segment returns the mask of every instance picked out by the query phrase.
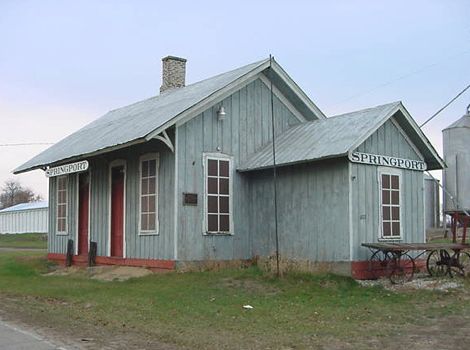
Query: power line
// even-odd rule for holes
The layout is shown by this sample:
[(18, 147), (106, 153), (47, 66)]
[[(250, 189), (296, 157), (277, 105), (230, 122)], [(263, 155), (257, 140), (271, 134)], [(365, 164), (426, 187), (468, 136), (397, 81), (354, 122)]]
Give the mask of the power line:
[(10, 147), (23, 146), (40, 145), (51, 145), (55, 143), (37, 142), (32, 142), (30, 143), (12, 143), (0, 144), (0, 147)]
[(439, 114), (446, 108), (456, 100), (464, 93), (470, 88), (470, 85), (468, 85), (451, 100), (445, 105), (435, 113), (422, 124), (420, 125), (420, 129), (435, 117)]
[(346, 102), (355, 98), (363, 96), (371, 93), (380, 88), (385, 87), (392, 84), (396, 82), (407, 78), (414, 75), (422, 72), (428, 69), (441, 64), (451, 59), (453, 59), (466, 54), (470, 53), (470, 51), (467, 50), (441, 60), (425, 66), (410, 72), (411, 73), (404, 74), (386, 82), (378, 85), (367, 90), (356, 94), (349, 97), (340, 102)]

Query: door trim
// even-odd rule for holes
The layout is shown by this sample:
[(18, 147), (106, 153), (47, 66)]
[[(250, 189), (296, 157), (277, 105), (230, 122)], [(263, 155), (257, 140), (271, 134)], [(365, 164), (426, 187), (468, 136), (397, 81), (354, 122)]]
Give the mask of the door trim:
[(123, 166), (124, 170), (123, 189), (123, 258), (126, 258), (126, 209), (127, 175), (127, 165), (126, 160), (122, 159), (116, 159), (109, 164), (108, 171), (108, 233), (107, 252), (107, 256), (111, 258), (111, 228), (112, 210), (111, 206), (112, 192), (112, 168), (114, 167)]
[[(79, 177), (81, 173), (76, 173), (76, 213), (75, 217), (76, 217), (75, 240), (74, 255), (78, 255), (79, 228), (79, 222), (80, 218), (79, 216), (80, 194), (80, 188)], [(89, 170), (87, 171), (88, 175), (88, 224), (87, 222), (88, 228), (88, 252), (90, 248), (91, 235), (90, 231), (91, 211), (91, 171)]]

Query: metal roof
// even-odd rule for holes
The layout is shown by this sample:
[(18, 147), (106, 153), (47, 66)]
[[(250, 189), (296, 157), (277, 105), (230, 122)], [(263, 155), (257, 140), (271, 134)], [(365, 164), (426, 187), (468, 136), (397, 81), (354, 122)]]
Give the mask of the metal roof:
[(4, 213), (11, 212), (28, 210), (41, 209), (48, 208), (48, 201), (37, 201), (39, 202), (34, 202), (22, 203), (0, 210), (0, 213)]
[[(311, 122), (302, 123), (289, 129), (277, 137), (275, 141), (276, 153), (276, 165), (280, 166), (328, 158), (345, 156), (359, 146), (389, 118), (399, 111), (404, 115), (406, 111), (400, 101), (392, 103)], [(247, 171), (273, 167), (272, 142), (257, 152), (239, 167), (238, 171)], [(441, 160), (437, 153), (430, 155), (434, 150), (430, 144), (431, 150), (422, 153), (432, 165), (430, 168), (436, 167), (436, 162), (438, 169)], [(403, 118), (397, 118), (398, 123), (404, 123)], [(425, 137), (420, 135), (413, 137), (415, 139)]]
[(442, 130), (446, 130), (456, 128), (470, 128), (470, 114), (466, 114), (456, 121), (444, 129)]
[[(270, 63), (268, 58), (181, 88), (171, 90), (162, 94), (109, 112), (100, 118), (60, 141), (14, 170), (15, 174), (70, 160), (105, 152), (134, 143), (147, 141), (158, 133), (172, 125), (185, 113), (194, 111), (196, 106), (203, 105), (223, 92), (228, 92), (230, 88), (236, 87), (254, 74), (258, 74), (267, 69)], [(310, 119), (324, 118), (323, 114), (282, 69), (277, 63), (273, 60), (273, 71), (271, 75), (277, 82), (287, 97), (299, 104), (299, 109)]]

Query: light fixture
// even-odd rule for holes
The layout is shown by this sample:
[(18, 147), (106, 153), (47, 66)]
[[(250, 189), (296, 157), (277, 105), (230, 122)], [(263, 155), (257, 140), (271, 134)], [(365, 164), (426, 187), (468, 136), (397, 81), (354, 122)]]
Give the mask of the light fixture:
[(219, 121), (223, 121), (225, 119), (226, 115), (226, 114), (225, 110), (223, 106), (220, 106), (217, 112), (217, 116)]

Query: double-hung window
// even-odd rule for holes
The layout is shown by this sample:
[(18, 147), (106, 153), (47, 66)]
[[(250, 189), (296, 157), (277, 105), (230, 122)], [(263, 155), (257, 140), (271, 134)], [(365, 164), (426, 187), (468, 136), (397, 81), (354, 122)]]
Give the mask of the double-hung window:
[(227, 156), (217, 155), (204, 155), (205, 169), (205, 221), (205, 225), (204, 229), (206, 233), (213, 234), (229, 234), (233, 233), (232, 210), (232, 169), (231, 158)]
[(68, 176), (61, 176), (57, 177), (56, 188), (57, 186), (56, 195), (56, 229), (58, 234), (67, 234), (67, 201), (68, 193), (67, 189), (68, 181)]
[(381, 231), (380, 238), (385, 239), (399, 239), (402, 237), (401, 220), (401, 171), (383, 170), (379, 171), (380, 193), (381, 226)]
[(158, 180), (159, 158), (158, 154), (149, 154), (145, 155), (140, 158), (140, 234), (154, 234), (158, 233)]

